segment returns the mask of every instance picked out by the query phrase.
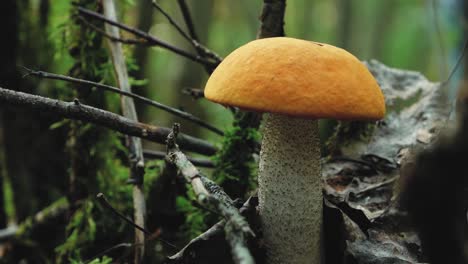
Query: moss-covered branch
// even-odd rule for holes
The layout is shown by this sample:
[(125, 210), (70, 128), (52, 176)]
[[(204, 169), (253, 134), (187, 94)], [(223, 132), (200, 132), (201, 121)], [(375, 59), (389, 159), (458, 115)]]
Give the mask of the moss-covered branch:
[(64, 217), (69, 208), (69, 204), (67, 199), (63, 198), (53, 203), (47, 207), (43, 209), (34, 215), (27, 218), (21, 223), (17, 226), (12, 226), (2, 230), (0, 230), (0, 242), (12, 239), (20, 239), (24, 238), (29, 239), (29, 235), (35, 230), (57, 218)]

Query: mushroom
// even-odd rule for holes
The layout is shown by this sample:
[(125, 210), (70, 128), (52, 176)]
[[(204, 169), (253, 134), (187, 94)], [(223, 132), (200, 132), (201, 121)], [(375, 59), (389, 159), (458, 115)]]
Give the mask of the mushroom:
[(330, 118), (342, 120), (374, 120), (381, 119), (385, 113), (384, 97), (376, 81), (363, 63), (345, 50), (326, 44), (284, 37), (257, 39), (237, 49), (227, 56), (211, 75), (205, 87), (205, 98), (218, 103), (253, 111), (265, 112), (263, 124), (263, 135), (259, 166), (259, 213), (262, 224), (268, 263), (320, 263), (320, 231), (322, 223), (322, 198), (320, 155), (320, 145), (317, 118)]

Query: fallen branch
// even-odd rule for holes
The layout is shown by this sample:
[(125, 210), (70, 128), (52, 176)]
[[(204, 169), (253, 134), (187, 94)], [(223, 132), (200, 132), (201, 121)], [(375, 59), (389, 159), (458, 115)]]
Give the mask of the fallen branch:
[[(133, 121), (129, 119), (107, 111), (82, 104), (77, 99), (72, 102), (66, 102), (35, 95), (24, 93), (6, 89), (0, 87), (0, 102), (2, 106), (7, 105), (23, 107), (58, 115), (62, 117), (89, 122), (95, 124), (100, 125), (125, 134), (142, 138), (159, 143), (164, 144), (167, 137), (171, 131), (168, 127), (159, 127)], [(180, 134), (177, 139), (183, 149), (206, 155), (212, 155), (216, 153), (217, 149), (212, 144), (200, 139), (186, 135)]]
[(179, 172), (183, 175), (187, 182), (191, 184), (198, 201), (201, 205), (212, 208), (226, 219), (225, 231), (226, 237), (231, 247), (231, 251), (235, 263), (249, 264), (255, 262), (249, 251), (246, 244), (247, 237), (251, 236), (255, 236), (253, 232), (245, 219), (239, 212), (235, 205), (234, 201), (217, 185), (206, 177), (201, 174), (198, 170), (179, 149), (176, 143), (176, 139), (179, 132), (179, 125), (175, 124), (171, 132), (167, 138), (167, 156), (166, 160), (169, 164), (168, 165), (172, 164), (178, 168)]
[[(207, 251), (211, 251), (212, 245), (218, 245), (217, 239), (225, 239), (224, 236), (226, 221), (225, 220), (221, 220), (203, 233), (198, 236), (190, 241), (187, 245), (178, 252), (172, 256), (168, 258), (170, 262), (168, 263), (183, 263), (199, 261), (203, 261), (204, 260), (197, 259), (201, 253), (202, 256), (204, 254), (199, 251), (205, 248)], [(246, 217), (250, 221), (248, 222), (255, 221), (250, 216), (255, 213), (255, 208), (258, 202), (259, 201), (250, 197), (239, 210), (242, 216)]]

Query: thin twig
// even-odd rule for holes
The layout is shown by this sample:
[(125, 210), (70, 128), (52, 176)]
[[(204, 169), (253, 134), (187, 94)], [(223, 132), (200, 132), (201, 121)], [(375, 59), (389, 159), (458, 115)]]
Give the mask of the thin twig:
[(224, 217), (221, 214), (201, 204), (196, 200), (192, 199), (193, 200), (190, 200), (192, 206), (199, 209), (206, 211), (214, 215), (216, 215), (220, 217)]
[[(35, 95), (24, 93), (2, 88), (0, 86), (0, 104), (2, 107), (6, 105), (25, 107), (39, 111), (54, 114), (66, 118), (84, 121), (103, 126), (127, 135), (135, 136), (159, 143), (164, 144), (168, 135), (172, 130), (164, 127), (159, 127), (133, 121), (119, 115), (83, 104), (76, 100), (72, 102), (66, 102)], [(200, 139), (179, 133), (178, 141), (183, 149), (207, 155), (212, 155), (216, 153), (217, 149), (212, 144)]]
[[(103, 193), (98, 193), (96, 196), (97, 200), (105, 207), (109, 210), (115, 215), (123, 220), (130, 225), (139, 230), (143, 232), (150, 237), (155, 238), (150, 235), (152, 235), (153, 234), (127, 217), (114, 208), (109, 202)], [(165, 240), (160, 238), (156, 238), (158, 240), (162, 242), (175, 249), (177, 249), (177, 247), (173, 244)]]
[[(189, 42), (195, 49), (200, 56), (209, 58), (213, 59), (216, 64), (218, 64), (224, 59), (217, 54), (200, 43), (197, 38), (194, 32), (195, 31), (191, 32), (190, 36), (186, 33), (168, 13), (158, 4), (156, 0), (152, 1), (154, 7), (163, 14), (172, 26), (179, 32), (181, 36)], [(181, 8), (184, 18), (184, 20), (188, 19), (191, 21), (190, 15), (184, 1), (185, 10)], [(207, 68), (207, 70), (210, 74), (212, 72), (213, 68)], [(194, 30), (192, 25), (188, 30)], [(180, 7), (180, 0), (179, 5)]]
[(86, 26), (99, 33), (111, 40), (114, 41), (132, 45), (144, 45), (148, 46), (149, 45), (148, 41), (139, 39), (130, 39), (112, 36), (100, 28), (89, 22), (79, 15), (77, 18)]
[[(203, 57), (207, 57), (213, 59), (216, 65), (217, 65), (224, 59), (211, 50), (204, 46), (200, 44), (198, 37), (196, 33), (194, 24), (191, 17), (190, 12), (185, 0), (178, 0), (179, 7), (180, 9), (186, 25), (188, 29), (192, 45), (196, 50), (199, 55)], [(209, 75), (212, 73), (215, 67), (211, 67), (205, 66), (205, 69)]]
[(194, 88), (187, 88), (189, 87), (182, 89), (182, 93), (185, 94), (192, 96), (193, 99), (197, 100), (201, 98), (204, 98), (204, 91), (200, 89)]
[(118, 249), (123, 248), (132, 248), (136, 246), (138, 246), (133, 243), (120, 243), (118, 244), (113, 246), (95, 255), (87, 260), (83, 261), (84, 264), (88, 264), (95, 260), (96, 259), (101, 257), (102, 256), (106, 255), (111, 252)]
[[(147, 235), (151, 235), (151, 232), (150, 232), (144, 228), (145, 227), (140, 226), (115, 209), (108, 201), (104, 195), (103, 193), (98, 193), (96, 196), (97, 200), (104, 206), (108, 209), (114, 214), (126, 222), (130, 225), (139, 230), (143, 232)], [(173, 246), (172, 244), (169, 245)]]
[[(190, 260), (190, 257), (194, 256), (196, 252), (198, 252), (203, 245), (207, 245), (207, 243), (212, 242), (214, 243), (215, 238), (221, 235), (225, 232), (226, 220), (221, 220), (214, 225), (203, 233), (193, 239), (188, 243), (178, 252), (170, 257), (168, 258), (172, 261), (176, 262), (186, 260)], [(255, 220), (249, 218), (249, 215), (257, 215), (251, 211), (255, 211), (257, 200), (252, 197), (250, 197), (238, 211), (251, 222)]]
[(146, 40), (153, 46), (159, 46), (171, 51), (179, 55), (199, 63), (208, 67), (216, 67), (217, 63), (206, 59), (198, 55), (195, 55), (161, 40), (147, 33), (135, 28), (130, 27), (126, 25), (107, 18), (100, 14), (85, 8), (81, 7), (77, 7), (78, 12), (82, 15), (88, 17), (96, 19), (120, 28)]
[(197, 40), (198, 40), (198, 37), (196, 33), (194, 24), (191, 17), (189, 9), (185, 1), (186, 0), (178, 0), (179, 7), (181, 11), (186, 25), (188, 29), (190, 35), (192, 39)]
[(179, 34), (189, 42), (190, 42), (191, 44), (193, 39), (186, 33), (184, 31), (172, 17), (158, 4), (156, 0), (153, 0), (152, 3), (153, 6), (166, 18), (169, 22), (179, 33)]
[(444, 84), (448, 83), (452, 78), (460, 66), (466, 53), (468, 49), (468, 36), (466, 36), (465, 39), (462, 49), (458, 58), (450, 73), (445, 81), (443, 81)]
[[(441, 87), (445, 87), (450, 81), (460, 66), (466, 53), (468, 49), (468, 36), (465, 36), (465, 41), (459, 56), (447, 79), (441, 82)], [(451, 104), (450, 106), (450, 110), (445, 121), (446, 125), (450, 122), (450, 119), (455, 108), (456, 104)]]
[[(104, 250), (85, 261), (84, 262), (85, 264), (90, 263), (94, 260), (108, 254), (110, 252), (117, 249), (122, 248), (130, 248), (130, 249), (134, 247), (140, 246), (140, 244), (132, 243), (120, 243)], [(158, 238), (159, 234), (160, 234), (159, 229), (147, 237), (145, 241), (145, 244), (150, 241), (155, 240), (163, 241), (162, 239)], [(120, 260), (125, 258), (128, 253), (123, 254), (119, 259), (114, 259), (114, 263), (121, 263), (121, 261)], [(172, 247), (177, 250), (179, 250), (178, 248), (172, 245), (171, 247)], [(169, 242), (165, 241), (167, 242), (162, 242), (167, 244)]]
[(432, 3), (433, 15), (433, 20), (435, 29), (438, 43), (439, 43), (440, 59), (440, 70), (441, 78), (447, 74), (447, 64), (445, 59), (446, 57), (445, 47), (443, 41), (442, 33), (439, 22), (438, 17), (438, 13), (437, 0), (432, 0), (431, 3)]
[(187, 120), (192, 122), (213, 132), (220, 135), (224, 135), (223, 131), (209, 124), (187, 112), (168, 106), (158, 102), (139, 95), (134, 93), (122, 90), (112, 86), (90, 81), (71, 77), (63, 75), (46, 72), (42, 71), (38, 71), (32, 70), (22, 66), (22, 67), (27, 73), (22, 77), (26, 77), (30, 75), (48, 79), (60, 80), (69, 82), (73, 83), (84, 84), (89, 86), (93, 86), (99, 88), (119, 94), (127, 96), (139, 101), (148, 105), (153, 106)]

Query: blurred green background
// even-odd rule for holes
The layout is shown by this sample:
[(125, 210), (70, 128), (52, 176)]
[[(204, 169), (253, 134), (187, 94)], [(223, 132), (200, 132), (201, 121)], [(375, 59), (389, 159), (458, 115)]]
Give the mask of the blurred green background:
[[(444, 80), (455, 63), (461, 49), (462, 39), (462, 22), (461, 3), (454, 0), (434, 1), (412, 0), (296, 0), (287, 2), (285, 22), (286, 36), (329, 43), (346, 49), (362, 60), (376, 59), (392, 67), (417, 71), (422, 73), (432, 81)], [(186, 110), (222, 128), (229, 127), (233, 118), (226, 108), (209, 103), (204, 100), (194, 100), (189, 96), (182, 93), (183, 88), (203, 88), (208, 76), (201, 66), (161, 48), (126, 47), (127, 55), (133, 57), (133, 63), (140, 68), (132, 72), (135, 79), (146, 80), (146, 85), (134, 86), (134, 90), (166, 104)], [(255, 39), (258, 26), (258, 17), (261, 11), (262, 2), (249, 0), (231, 1), (198, 0), (189, 2), (196, 30), (201, 42), (223, 57), (239, 46)], [(120, 12), (123, 22), (147, 30), (152, 34), (179, 47), (193, 51), (187, 41), (183, 39), (164, 17), (151, 6), (150, 1), (142, 0), (120, 1)], [(210, 132), (173, 117), (158, 109), (142, 106), (139, 110), (140, 118), (147, 122), (169, 127), (174, 121), (181, 122), (183, 131), (212, 140), (220, 140), (217, 136)], [(48, 26), (53, 38), (61, 35), (60, 26), (68, 20), (69, 1), (61, 0), (51, 5), (52, 11), (51, 21)], [(65, 74), (68, 69), (66, 51), (55, 56), (53, 68), (43, 69)], [(184, 25), (178, 6), (172, 1), (159, 1), (160, 5), (177, 20), (179, 24)]]

